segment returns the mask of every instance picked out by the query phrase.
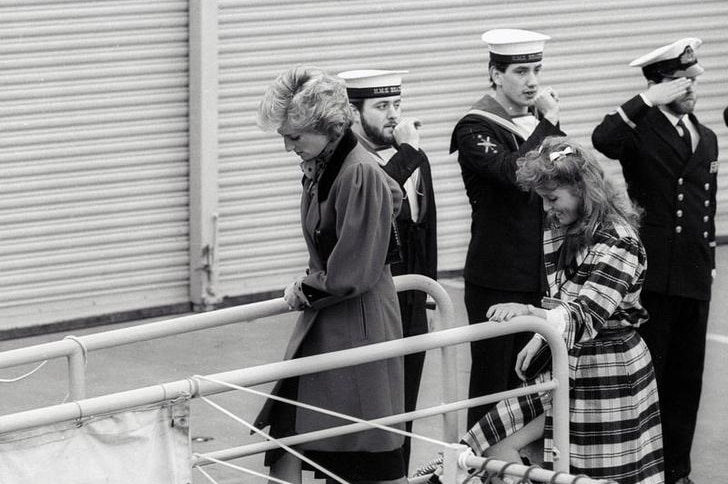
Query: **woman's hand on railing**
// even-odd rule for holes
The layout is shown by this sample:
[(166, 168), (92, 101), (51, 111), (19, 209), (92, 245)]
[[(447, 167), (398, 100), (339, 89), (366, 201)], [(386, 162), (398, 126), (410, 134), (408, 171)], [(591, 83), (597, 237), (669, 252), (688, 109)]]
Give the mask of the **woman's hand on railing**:
[(295, 311), (303, 310), (308, 304), (302, 290), (301, 283), (305, 276), (302, 276), (285, 286), (283, 298), (291, 310), (297, 310)]
[(500, 303), (492, 306), (487, 310), (486, 316), (492, 321), (506, 321), (514, 317), (531, 314), (528, 305), (519, 303)]

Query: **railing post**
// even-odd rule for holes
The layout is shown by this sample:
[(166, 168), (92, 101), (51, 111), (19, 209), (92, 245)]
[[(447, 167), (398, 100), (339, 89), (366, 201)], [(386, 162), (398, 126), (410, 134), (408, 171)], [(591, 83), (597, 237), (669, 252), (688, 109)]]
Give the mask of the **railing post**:
[(569, 432), (569, 375), (568, 354), (565, 343), (561, 335), (554, 328), (548, 327), (543, 333), (550, 347), (553, 360), (552, 369), (552, 378), (558, 383), (552, 394), (553, 438), (553, 464), (555, 472), (569, 472), (570, 437)]
[(86, 385), (85, 362), (86, 358), (84, 352), (81, 347), (77, 347), (67, 356), (67, 360), (69, 376), (69, 399), (73, 401), (81, 400), (86, 398)]
[[(457, 350), (455, 346), (445, 346), (440, 349), (442, 368), (442, 382), (441, 403), (445, 404), (459, 400), (458, 391)], [(461, 432), (458, 419), (458, 413), (449, 413), (443, 414), (443, 439), (448, 442), (458, 442)], [(456, 327), (451, 322), (446, 320), (446, 324), (441, 329), (447, 329)]]
[[(432, 279), (419, 275), (401, 275), (394, 277), (395, 288), (399, 292), (406, 290), (420, 290), (429, 295), (435, 302), (435, 313), (433, 321), (435, 331), (450, 329), (456, 327), (454, 306), (450, 297), (441, 285)], [(459, 400), (457, 376), (457, 348), (450, 346), (445, 346), (440, 349), (442, 372), (442, 380), (441, 403), (449, 403)], [(449, 442), (458, 442), (460, 431), (457, 412), (443, 414), (443, 440)]]
[(462, 457), (466, 455), (469, 449), (466, 445), (458, 444), (454, 444), (444, 449), (443, 464), (443, 473), (441, 477), (441, 482), (444, 484), (459, 484), (465, 481), (468, 476), (467, 468), (464, 464)]

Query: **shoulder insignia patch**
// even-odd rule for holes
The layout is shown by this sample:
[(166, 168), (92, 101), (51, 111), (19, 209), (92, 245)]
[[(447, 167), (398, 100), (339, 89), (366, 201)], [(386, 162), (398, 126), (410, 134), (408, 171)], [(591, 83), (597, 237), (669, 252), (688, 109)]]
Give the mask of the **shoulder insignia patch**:
[(495, 144), (490, 140), (490, 136), (487, 136), (486, 139), (483, 139), (482, 135), (478, 134), (477, 136), (480, 141), (476, 145), (483, 147), (485, 155), (491, 151), (497, 155), (498, 151)]

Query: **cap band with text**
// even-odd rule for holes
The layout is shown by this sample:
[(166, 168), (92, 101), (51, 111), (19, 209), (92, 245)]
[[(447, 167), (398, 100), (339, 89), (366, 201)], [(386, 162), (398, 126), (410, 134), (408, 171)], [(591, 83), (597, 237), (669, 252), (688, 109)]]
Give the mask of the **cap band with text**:
[(527, 63), (538, 62), (543, 59), (543, 52), (539, 52), (528, 54), (519, 54), (511, 55), (499, 54), (494, 52), (490, 52), (490, 59), (494, 62), (511, 64), (522, 63)]
[(338, 74), (339, 78), (345, 81), (347, 92), (349, 99), (363, 99), (396, 96), (401, 96), (402, 75), (408, 71), (400, 70), (386, 70), (366, 69), (364, 70), (355, 70), (342, 72)]
[(401, 85), (393, 85), (391, 86), (384, 86), (360, 88), (347, 88), (347, 94), (350, 99), (360, 99), (395, 96), (401, 95)]
[(527, 63), (540, 62), (543, 58), (543, 54), (545, 42), (551, 38), (541, 33), (518, 29), (493, 29), (484, 33), (480, 38), (489, 45), (488, 46), (490, 57), (490, 61), (505, 64)]

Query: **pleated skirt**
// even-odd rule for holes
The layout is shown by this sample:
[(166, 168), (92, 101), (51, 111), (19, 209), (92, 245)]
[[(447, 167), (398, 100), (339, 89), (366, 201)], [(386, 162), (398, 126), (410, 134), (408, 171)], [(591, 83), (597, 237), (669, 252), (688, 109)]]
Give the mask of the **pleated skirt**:
[[(614, 480), (622, 484), (663, 484), (664, 470), (662, 439), (658, 394), (650, 353), (640, 336), (633, 330), (609, 331), (595, 339), (576, 344), (569, 352), (570, 380), (570, 473), (585, 474), (593, 478)], [(462, 441), (478, 454), (521, 428), (542, 413), (546, 414), (544, 446), (544, 461), (547, 467), (553, 462), (552, 418), (550, 393), (543, 393), (508, 399), (500, 402), (474, 426), (467, 432)], [(550, 380), (550, 372), (539, 375), (529, 384)]]

